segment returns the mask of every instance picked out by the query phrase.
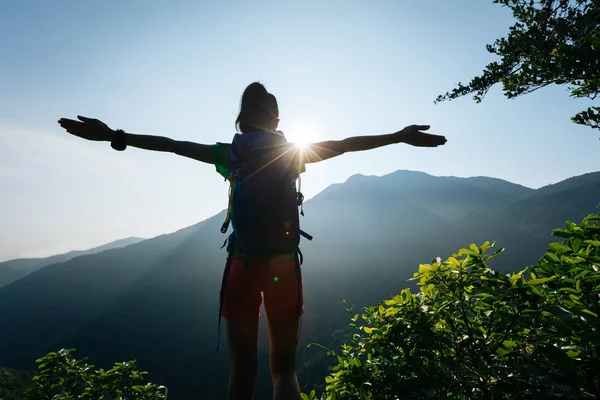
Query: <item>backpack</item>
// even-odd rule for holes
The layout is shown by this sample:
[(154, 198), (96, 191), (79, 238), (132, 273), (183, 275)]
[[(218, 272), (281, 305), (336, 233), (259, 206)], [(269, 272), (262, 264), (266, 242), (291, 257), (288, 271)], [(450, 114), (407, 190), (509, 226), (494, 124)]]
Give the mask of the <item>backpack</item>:
[(299, 215), (298, 208), (302, 203), (303, 198), (296, 188), (296, 181), (299, 177), (299, 154), (287, 146), (287, 140), (282, 133), (262, 130), (244, 134), (236, 134), (231, 144), (229, 162), (230, 200), (228, 216), (221, 230), (225, 234), (230, 221), (234, 230), (230, 238), (233, 246), (247, 257), (266, 256), (281, 253), (288, 253), (297, 251), (300, 239)]
[[(221, 286), (218, 327), (217, 352), (220, 347), (220, 330), (221, 314), (230, 266), (235, 254), (243, 254), (247, 261), (252, 257), (261, 257), (279, 254), (294, 253), (298, 284), (298, 307), (302, 308), (302, 287), (300, 266), (302, 262), (302, 254), (299, 249), (300, 236), (312, 241), (312, 236), (300, 230), (298, 208), (302, 207), (303, 195), (296, 187), (296, 180), (300, 181), (300, 167), (299, 152), (293, 151), (282, 133), (261, 130), (242, 134), (235, 134), (230, 147), (227, 179), (230, 183), (229, 204), (225, 220), (220, 230), (225, 235), (231, 222), (233, 230), (222, 247), (227, 246), (228, 255)], [(305, 215), (302, 210), (299, 215)]]

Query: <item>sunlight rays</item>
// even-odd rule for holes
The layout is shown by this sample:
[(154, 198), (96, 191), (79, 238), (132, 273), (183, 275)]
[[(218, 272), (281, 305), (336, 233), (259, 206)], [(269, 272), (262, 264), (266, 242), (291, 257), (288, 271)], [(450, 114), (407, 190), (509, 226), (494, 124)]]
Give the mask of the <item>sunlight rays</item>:
[(316, 142), (322, 139), (322, 134), (317, 126), (305, 121), (301, 121), (303, 122), (293, 123), (287, 127), (287, 128), (284, 132), (288, 141), (294, 143), (302, 150), (306, 149), (311, 143)]

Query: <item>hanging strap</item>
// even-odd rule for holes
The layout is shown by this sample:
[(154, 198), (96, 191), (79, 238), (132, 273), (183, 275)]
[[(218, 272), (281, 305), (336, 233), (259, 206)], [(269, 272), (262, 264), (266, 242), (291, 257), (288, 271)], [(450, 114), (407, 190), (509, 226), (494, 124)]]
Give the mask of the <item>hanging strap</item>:
[(228, 255), (223, 275), (221, 287), (220, 292), (219, 311), (218, 318), (218, 324), (217, 341), (216, 352), (221, 348), (220, 341), (221, 319), (221, 315), (225, 298), (226, 293), (227, 281), (229, 273), (234, 256), (234, 250), (232, 247), (230, 241), (230, 246), (228, 246)]
[(222, 225), (221, 230), (223, 234), (227, 232), (231, 219), (231, 213), (233, 194), (234, 179), (232, 174), (231, 174), (225, 179), (229, 180), (230, 183), (228, 195), (228, 206), (226, 214), (225, 220)]
[(303, 257), (302, 253), (299, 248), (294, 252), (294, 257), (296, 269), (297, 285), (298, 295), (298, 299), (297, 310), (300, 317), (300, 323), (296, 340), (296, 346), (298, 343), (302, 326), (302, 317), (301, 313), (303, 305), (303, 296), (302, 292), (303, 288), (301, 268), (301, 265), (303, 261)]
[(299, 232), (300, 235), (310, 241), (312, 241), (313, 237), (313, 236), (307, 233), (300, 229)]

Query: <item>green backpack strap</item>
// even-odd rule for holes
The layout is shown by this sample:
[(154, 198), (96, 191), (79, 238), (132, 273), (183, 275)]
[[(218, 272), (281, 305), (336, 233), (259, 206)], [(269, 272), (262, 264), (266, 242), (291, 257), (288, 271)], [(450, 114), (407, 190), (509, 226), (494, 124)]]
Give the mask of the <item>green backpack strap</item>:
[(229, 184), (228, 199), (228, 205), (225, 219), (223, 223), (221, 229), (221, 231), (224, 235), (227, 231), (231, 220), (231, 213), (233, 193), (234, 179), (234, 178), (233, 174), (230, 174), (226, 179), (229, 181), (230, 185)]

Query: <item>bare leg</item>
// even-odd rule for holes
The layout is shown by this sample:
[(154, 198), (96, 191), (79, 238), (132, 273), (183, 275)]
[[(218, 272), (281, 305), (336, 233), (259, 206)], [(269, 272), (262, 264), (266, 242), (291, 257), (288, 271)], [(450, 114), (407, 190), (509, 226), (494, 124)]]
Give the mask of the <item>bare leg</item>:
[(270, 364), (274, 393), (273, 400), (300, 400), (300, 390), (295, 369), (296, 341), (299, 327), (299, 317), (294, 320), (279, 322), (273, 322), (269, 321), (270, 339)]
[(257, 351), (258, 329), (258, 318), (254, 319), (242, 320), (227, 320), (227, 332), (229, 348), (230, 370), (228, 390), (228, 400), (249, 400), (253, 399), (255, 380), (257, 373)]

